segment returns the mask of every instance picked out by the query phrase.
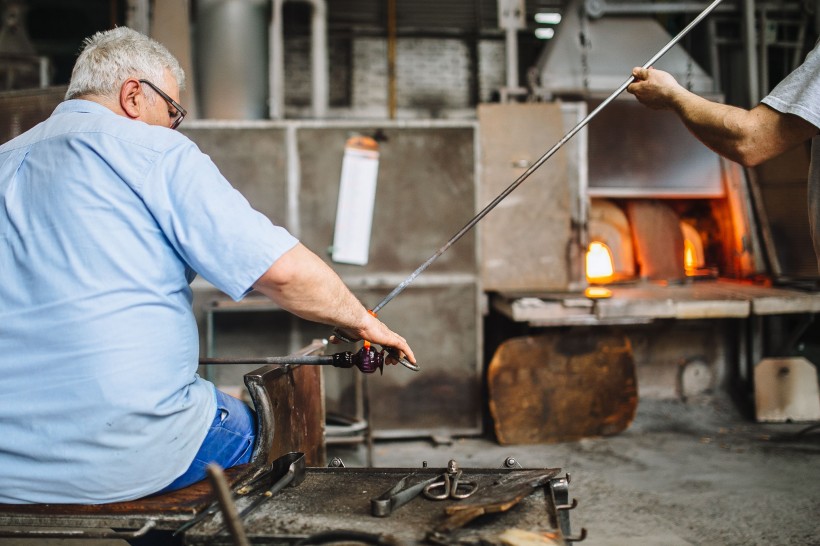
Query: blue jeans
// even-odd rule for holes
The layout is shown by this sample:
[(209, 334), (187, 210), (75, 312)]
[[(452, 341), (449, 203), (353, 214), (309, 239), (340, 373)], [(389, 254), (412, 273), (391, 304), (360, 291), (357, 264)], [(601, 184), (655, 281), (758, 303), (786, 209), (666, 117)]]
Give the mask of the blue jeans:
[(186, 471), (158, 493), (165, 493), (185, 487), (206, 478), (206, 466), (211, 463), (218, 463), (223, 469), (249, 462), (253, 451), (256, 433), (256, 421), (254, 413), (245, 403), (216, 389), (217, 411), (208, 433), (193, 461)]

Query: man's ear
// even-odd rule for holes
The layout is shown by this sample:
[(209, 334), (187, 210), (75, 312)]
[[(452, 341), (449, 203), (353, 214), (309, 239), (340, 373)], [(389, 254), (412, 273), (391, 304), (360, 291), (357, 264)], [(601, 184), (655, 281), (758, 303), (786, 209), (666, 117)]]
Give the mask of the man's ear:
[(142, 87), (138, 80), (134, 79), (129, 79), (121, 86), (119, 99), (120, 105), (123, 111), (130, 119), (138, 119), (142, 113), (145, 97), (142, 91)]

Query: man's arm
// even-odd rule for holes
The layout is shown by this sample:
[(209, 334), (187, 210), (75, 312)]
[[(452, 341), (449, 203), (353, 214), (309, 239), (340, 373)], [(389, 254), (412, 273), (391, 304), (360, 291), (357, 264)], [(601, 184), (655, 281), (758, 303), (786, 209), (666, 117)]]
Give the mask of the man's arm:
[(782, 153), (815, 136), (818, 131), (817, 127), (796, 115), (780, 113), (763, 103), (749, 110), (710, 101), (686, 90), (669, 74), (660, 70), (635, 67), (632, 73), (636, 80), (626, 88), (643, 104), (653, 109), (674, 111), (694, 136), (711, 149), (721, 155), (746, 166), (755, 166)]
[(393, 332), (379, 320), (371, 315), (330, 267), (315, 254), (299, 243), (276, 261), (253, 286), (283, 308), (305, 319), (336, 326), (358, 338), (384, 346), (393, 347), (403, 352), (411, 362), (416, 362), (413, 353), (404, 338)]

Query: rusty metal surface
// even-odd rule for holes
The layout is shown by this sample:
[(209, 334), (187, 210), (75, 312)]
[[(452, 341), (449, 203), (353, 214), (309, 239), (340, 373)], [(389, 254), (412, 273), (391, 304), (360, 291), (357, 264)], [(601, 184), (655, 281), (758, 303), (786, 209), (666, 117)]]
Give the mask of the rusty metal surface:
[[(370, 500), (390, 488), (408, 473), (415, 472), (414, 480), (423, 480), (442, 473), (444, 468), (412, 469), (308, 468), (305, 479), (299, 486), (285, 489), (261, 506), (244, 521), (246, 533), (252, 543), (294, 543), (308, 536), (327, 531), (353, 531), (380, 534), (398, 543), (410, 544), (421, 543), (429, 532), (448, 521), (447, 510), (470, 500), (455, 500), (435, 501), (419, 496), (387, 517), (372, 517)], [(508, 529), (522, 529), (535, 532), (551, 532), (560, 537), (562, 531), (557, 526), (548, 486), (538, 486), (503, 513), (482, 515), (445, 535), (449, 542), (486, 540), (498, 544), (498, 535)], [(502, 479), (534, 472), (546, 480), (560, 473), (558, 469), (527, 470), (463, 469), (465, 479), (478, 482), (483, 499), (492, 498), (492, 487), (498, 487), (500, 496), (504, 496), (504, 487), (495, 483)], [(207, 545), (231, 544), (229, 535), (225, 532), (214, 534), (223, 524), (222, 516), (218, 515), (185, 533), (185, 543)]]

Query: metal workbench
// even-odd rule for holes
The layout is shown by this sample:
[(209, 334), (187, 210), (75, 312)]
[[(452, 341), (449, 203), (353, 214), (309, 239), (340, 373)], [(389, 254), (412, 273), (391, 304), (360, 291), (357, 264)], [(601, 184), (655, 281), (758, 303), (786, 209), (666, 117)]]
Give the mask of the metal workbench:
[[(382, 495), (407, 475), (407, 486), (442, 475), (442, 468), (343, 468), (308, 467), (299, 473), (299, 478), (270, 497), (262, 498), (258, 508), (241, 518), (241, 530), (251, 544), (326, 544), (328, 537), (357, 536), (353, 544), (501, 544), (501, 534), (514, 533), (540, 537), (541, 543), (563, 546), (572, 541), (568, 511), (577, 504), (569, 499), (569, 477), (556, 468), (521, 469), (513, 459), (507, 459), (500, 468), (462, 469), (462, 481), (478, 484), (474, 495), (464, 499), (431, 500), (420, 494), (384, 516), (375, 516), (371, 500)], [(186, 505), (164, 506), (162, 496), (135, 511), (133, 502), (91, 506), (69, 505), (25, 505), (0, 507), (0, 537), (39, 538), (60, 536), (85, 539), (141, 536), (151, 544), (222, 545), (238, 544), (236, 535), (223, 528), (225, 521), (206, 482), (199, 482), (197, 492), (191, 491)], [(256, 499), (266, 495), (264, 490), (229, 501), (240, 512)], [(203, 512), (208, 515), (170, 541), (170, 533)], [(518, 499), (511, 499), (510, 486), (517, 487)]]
[[(442, 473), (442, 469), (374, 468), (307, 468), (302, 482), (298, 486), (284, 489), (242, 522), (249, 541), (254, 544), (294, 544), (301, 541), (307, 544), (317, 544), (315, 536), (360, 535), (353, 543), (410, 544), (501, 544), (499, 536), (508, 531), (516, 530), (539, 534), (550, 539), (546, 544), (564, 545), (570, 532), (568, 510), (568, 479), (558, 476), (560, 469), (464, 469), (463, 479), (478, 483), (478, 489), (474, 496), (459, 500), (430, 500), (420, 495), (383, 518), (372, 515), (371, 500), (387, 491), (404, 477), (410, 475), (409, 484), (418, 483)], [(499, 512), (491, 510), (462, 525), (454, 521), (447, 511), (486, 504), (506, 481), (522, 477), (539, 478), (544, 485), (536, 487), (518, 502)], [(231, 537), (223, 528), (224, 522), (221, 513), (186, 532), (184, 543), (194, 545), (233, 545)], [(240, 501), (236, 509), (241, 510), (244, 504)]]

